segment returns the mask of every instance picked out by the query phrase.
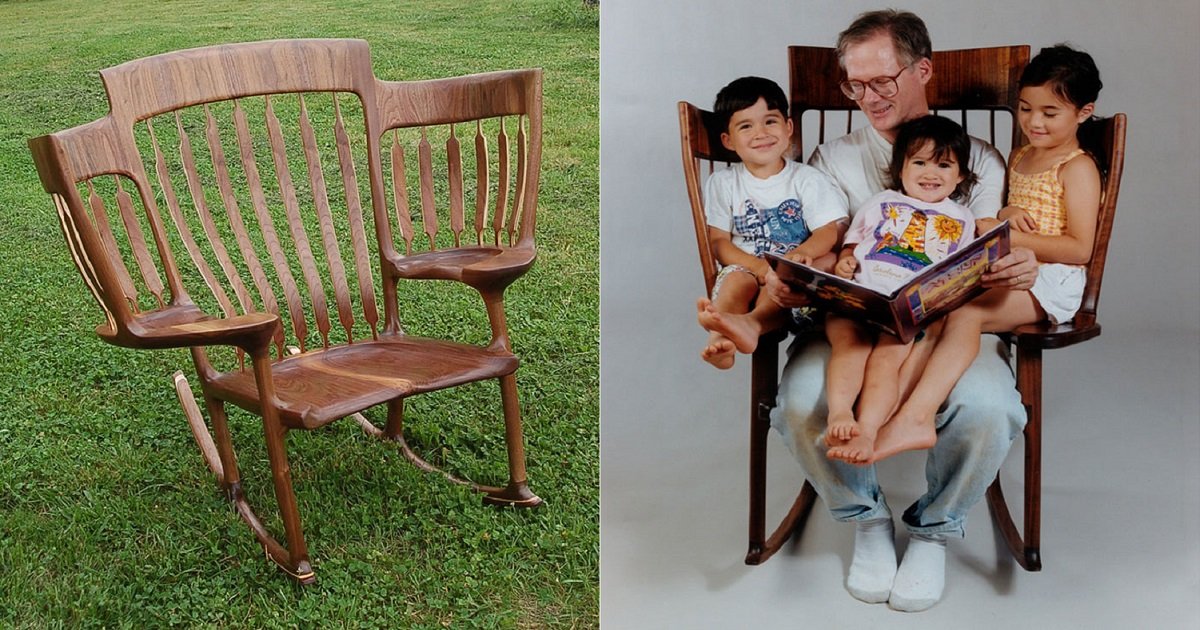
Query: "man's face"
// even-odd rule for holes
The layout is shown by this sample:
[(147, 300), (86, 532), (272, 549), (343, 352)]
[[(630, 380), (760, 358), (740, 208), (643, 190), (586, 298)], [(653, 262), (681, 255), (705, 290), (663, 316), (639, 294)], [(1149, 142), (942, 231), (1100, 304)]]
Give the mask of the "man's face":
[(897, 54), (891, 38), (887, 33), (880, 33), (869, 39), (847, 47), (843, 59), (848, 80), (857, 80), (865, 83), (880, 77), (894, 77), (899, 92), (885, 99), (868, 87), (858, 105), (866, 115), (871, 125), (890, 141), (894, 140), (897, 127), (904, 122), (928, 113), (925, 85), (932, 76), (932, 63), (927, 59), (922, 59), (906, 68)]

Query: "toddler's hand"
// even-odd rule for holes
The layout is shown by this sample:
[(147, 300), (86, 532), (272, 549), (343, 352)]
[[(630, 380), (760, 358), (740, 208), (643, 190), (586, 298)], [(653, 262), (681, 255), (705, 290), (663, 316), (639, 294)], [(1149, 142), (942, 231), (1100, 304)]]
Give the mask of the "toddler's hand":
[(982, 218), (975, 221), (976, 234), (982, 234), (993, 228), (1001, 223), (1000, 220), (993, 218)]
[(1031, 215), (1025, 209), (1020, 209), (1013, 213), (1008, 219), (1013, 229), (1020, 232), (1031, 233), (1037, 232), (1038, 227), (1037, 223)]
[(837, 276), (848, 279), (852, 279), (854, 274), (858, 267), (858, 262), (853, 256), (847, 256), (838, 260), (834, 268), (834, 272)]
[(812, 266), (813, 262), (813, 257), (802, 254), (796, 253), (788, 253), (785, 257), (790, 260), (794, 261), (807, 266)]

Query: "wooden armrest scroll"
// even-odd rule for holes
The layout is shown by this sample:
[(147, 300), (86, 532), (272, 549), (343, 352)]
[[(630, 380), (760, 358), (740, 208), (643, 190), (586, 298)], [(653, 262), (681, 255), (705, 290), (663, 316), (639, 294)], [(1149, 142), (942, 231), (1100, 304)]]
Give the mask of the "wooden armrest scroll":
[(250, 350), (268, 343), (279, 323), (279, 317), (270, 313), (250, 313), (222, 319), (209, 317), (194, 305), (173, 305), (159, 310), (147, 312), (136, 317), (127, 326), (114, 330), (106, 326), (98, 327), (97, 334), (104, 340), (115, 345), (143, 349), (181, 348), (204, 345), (231, 345)]

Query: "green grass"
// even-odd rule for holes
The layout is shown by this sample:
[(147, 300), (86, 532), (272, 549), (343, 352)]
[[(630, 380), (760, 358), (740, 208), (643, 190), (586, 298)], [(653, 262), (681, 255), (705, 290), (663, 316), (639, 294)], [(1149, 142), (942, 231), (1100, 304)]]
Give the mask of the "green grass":
[[(406, 2), (95, 2), (89, 1), (0, 2), (0, 615), (0, 627), (417, 627), (573, 628), (598, 626), (598, 10), (575, 0), (460, 3), (441, 0)], [(170, 385), (170, 373), (190, 364), (182, 351), (136, 352), (106, 345), (91, 332), (103, 319), (68, 257), (50, 199), (40, 188), (25, 139), (93, 120), (108, 111), (97, 70), (135, 58), (202, 45), (283, 37), (359, 37), (371, 42), (375, 75), (388, 80), (420, 79), (538, 65), (545, 70), (545, 133), (538, 231), (539, 259), (533, 270), (509, 290), (510, 327), (518, 356), (530, 485), (548, 504), (533, 512), (485, 508), (477, 495), (409, 465), (396, 448), (376, 442), (348, 420), (288, 438), (293, 476), (318, 583), (301, 589), (265, 559), (249, 530), (227, 506), (194, 446)], [(503, 480), (504, 448), (493, 382), (413, 398), (408, 406), (409, 439), (432, 460), (482, 481)], [(259, 419), (236, 411), (230, 420), (248, 495), (274, 532), (278, 531)], [(406, 322), (423, 334), (485, 325), (477, 302), (453, 289), (438, 315)], [(469, 342), (487, 338), (483, 329), (469, 333)]]

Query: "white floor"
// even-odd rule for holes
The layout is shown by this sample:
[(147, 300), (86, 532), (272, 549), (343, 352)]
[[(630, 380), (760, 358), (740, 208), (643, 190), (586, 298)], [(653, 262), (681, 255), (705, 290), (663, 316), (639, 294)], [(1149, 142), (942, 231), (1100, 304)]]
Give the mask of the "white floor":
[[(1195, 333), (1107, 330), (1097, 341), (1047, 354), (1043, 477), (1042, 572), (1028, 573), (1015, 564), (998, 538), (983, 501), (972, 511), (966, 539), (949, 544), (945, 598), (926, 613), (906, 614), (856, 601), (842, 587), (852, 548), (853, 528), (832, 521), (819, 501), (801, 540), (757, 568), (743, 564), (746, 542), (746, 365), (722, 374), (706, 367), (671, 340), (657, 352), (646, 343), (604, 343), (602, 429), (602, 625), (604, 629), (671, 628), (916, 628), (1200, 628), (1200, 341)], [(922, 454), (906, 453), (881, 465), (892, 510), (899, 514), (923, 489)], [(769, 513), (777, 521), (802, 480), (799, 468), (772, 434)], [(1021, 449), (1017, 442), (1002, 473), (1011, 502), (1021, 495)]]

